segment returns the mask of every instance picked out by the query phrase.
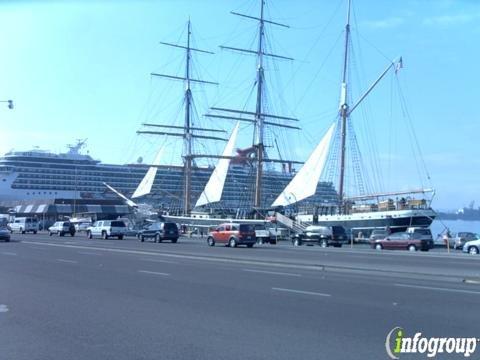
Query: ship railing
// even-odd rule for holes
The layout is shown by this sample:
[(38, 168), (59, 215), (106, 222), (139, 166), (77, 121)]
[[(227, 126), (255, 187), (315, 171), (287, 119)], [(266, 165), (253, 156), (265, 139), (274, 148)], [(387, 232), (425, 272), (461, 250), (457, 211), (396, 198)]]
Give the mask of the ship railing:
[(291, 230), (296, 233), (300, 233), (305, 231), (306, 230), (306, 226), (280, 213), (276, 212), (275, 217), (276, 221), (282, 224)]

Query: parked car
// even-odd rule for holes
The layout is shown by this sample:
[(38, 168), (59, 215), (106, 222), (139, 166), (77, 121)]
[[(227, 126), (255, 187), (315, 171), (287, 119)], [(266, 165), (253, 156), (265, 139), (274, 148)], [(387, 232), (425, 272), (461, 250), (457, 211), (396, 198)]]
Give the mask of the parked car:
[(389, 231), (385, 229), (373, 229), (371, 233), (369, 239), (371, 241), (380, 240), (385, 238), (389, 236), (387, 235), (390, 235), (390, 231)]
[(371, 247), (378, 250), (388, 249), (389, 250), (405, 250), (414, 251), (418, 250), (427, 251), (432, 248), (433, 240), (430, 242), (429, 240), (423, 239), (421, 234), (417, 232), (397, 232), (389, 235), (383, 239), (371, 240)]
[(58, 234), (59, 236), (63, 236), (66, 234), (68, 234), (73, 237), (74, 236), (76, 231), (74, 225), (68, 221), (57, 221), (59, 222), (55, 222), (52, 226), (48, 228), (49, 234), (51, 236), (55, 234)]
[(122, 240), (127, 232), (127, 228), (124, 222), (119, 220), (101, 220), (95, 222), (92, 226), (88, 227), (87, 232), (87, 238), (91, 239), (96, 236), (100, 236), (105, 240), (111, 237), (116, 237), (120, 240)]
[(467, 242), (479, 239), (478, 235), (474, 233), (470, 232), (458, 232), (454, 239), (454, 249), (463, 249), (463, 247)]
[(2, 218), (0, 218), (0, 240), (4, 240), (5, 242), (9, 242), (10, 240), (10, 231), (7, 226), (7, 222), (6, 219)]
[(137, 236), (142, 242), (146, 239), (150, 238), (154, 239), (154, 242), (161, 242), (164, 240), (171, 240), (172, 243), (177, 243), (179, 236), (179, 230), (176, 223), (166, 222), (157, 222), (149, 225), (143, 229), (138, 232)]
[(233, 248), (239, 245), (246, 245), (250, 248), (253, 247), (256, 242), (255, 227), (251, 224), (244, 224), (226, 223), (218, 226), (210, 231), (207, 237), (207, 242), (209, 246), (215, 246), (216, 243), (219, 243), (227, 245)]
[(277, 238), (278, 236), (275, 230), (264, 225), (259, 224), (255, 224), (254, 226), (255, 230), (255, 235), (258, 243), (261, 244), (267, 243), (272, 244), (276, 244), (277, 242)]
[(476, 255), (480, 253), (480, 239), (476, 239), (478, 240), (473, 240), (466, 242), (463, 246), (463, 252), (468, 253), (474, 255)]
[(91, 225), (92, 227), (92, 223), (90, 222), (78, 222), (80, 223), (75, 223), (75, 230), (78, 232), (86, 232)]
[(36, 218), (26, 217), (18, 217), (13, 220), (13, 222), (9, 223), (8, 226), (11, 232), (19, 232), (23, 234), (27, 232), (32, 232), (36, 234), (38, 230), (38, 221)]
[(430, 229), (427, 227), (409, 227), (406, 232), (409, 233), (413, 233), (418, 234), (420, 235), (419, 239), (428, 241), (428, 244), (431, 250), (434, 246), (433, 236)]
[(342, 226), (325, 226), (311, 225), (306, 228), (304, 232), (297, 234), (292, 237), (292, 242), (294, 246), (300, 246), (306, 243), (310, 243), (317, 244), (323, 247), (333, 246), (336, 247), (340, 247), (344, 244), (348, 243), (348, 238), (347, 234), (345, 230)]

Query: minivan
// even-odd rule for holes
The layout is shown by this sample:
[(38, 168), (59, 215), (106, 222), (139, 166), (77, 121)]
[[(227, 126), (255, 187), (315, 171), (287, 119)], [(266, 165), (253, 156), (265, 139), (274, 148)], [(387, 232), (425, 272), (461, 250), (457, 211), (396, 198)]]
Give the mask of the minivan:
[(38, 221), (36, 218), (26, 217), (18, 217), (13, 220), (13, 222), (9, 223), (8, 226), (11, 232), (19, 232), (23, 234), (27, 232), (32, 232), (35, 234), (37, 233), (39, 225), (38, 226)]

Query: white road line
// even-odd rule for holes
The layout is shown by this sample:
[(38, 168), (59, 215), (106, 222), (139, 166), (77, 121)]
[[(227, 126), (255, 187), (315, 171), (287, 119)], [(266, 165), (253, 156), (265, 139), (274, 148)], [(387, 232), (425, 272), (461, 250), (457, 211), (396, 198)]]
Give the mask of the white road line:
[(140, 260), (145, 261), (161, 263), (176, 264), (178, 264), (178, 262), (174, 261), (167, 260), (155, 259), (154, 259), (143, 258)]
[(412, 288), (428, 290), (439, 291), (470, 294), (479, 295), (480, 295), (480, 291), (474, 291), (458, 289), (447, 288), (435, 287), (426, 286), (414, 285), (395, 283), (394, 286), (401, 287)]
[(17, 256), (17, 253), (11, 252), (2, 252), (3, 255), (16, 256)]
[(153, 275), (170, 276), (170, 274), (166, 273), (158, 272), (143, 270), (138, 270), (139, 273), (151, 274)]
[(102, 256), (102, 254), (93, 252), (79, 252), (81, 251), (77, 252), (78, 254), (87, 255)]
[(242, 269), (243, 271), (248, 272), (259, 273), (275, 275), (288, 276), (296, 277), (300, 277), (302, 276), (301, 274), (291, 273), (280, 272), (268, 271), (252, 269)]
[(8, 305), (2, 304), (0, 304), (0, 313), (4, 313), (9, 311), (9, 310), (7, 306)]
[(120, 249), (101, 247), (94, 247), (78, 245), (71, 245), (48, 243), (44, 243), (24, 241), (24, 243), (41, 245), (46, 246), (61, 247), (77, 249), (93, 250), (116, 253), (122, 253), (139, 255), (150, 256), (158, 256), (179, 259), (184, 259), (214, 262), (239, 264), (248, 265), (266, 266), (270, 267), (299, 269), (319, 271), (320, 270), (324, 270), (323, 265), (319, 266), (313, 265), (302, 265), (283, 263), (274, 263), (257, 260), (250, 260), (226, 258), (211, 257), (208, 255), (199, 256), (191, 255), (168, 253), (163, 253), (151, 252), (143, 250), (134, 250)]
[(332, 295), (328, 294), (315, 292), (299, 290), (283, 288), (279, 288), (273, 287), (272, 290), (277, 291), (294, 293), (299, 294), (310, 295), (326, 297), (330, 297)]
[(57, 261), (67, 263), (78, 263), (78, 261), (63, 259), (56, 259)]

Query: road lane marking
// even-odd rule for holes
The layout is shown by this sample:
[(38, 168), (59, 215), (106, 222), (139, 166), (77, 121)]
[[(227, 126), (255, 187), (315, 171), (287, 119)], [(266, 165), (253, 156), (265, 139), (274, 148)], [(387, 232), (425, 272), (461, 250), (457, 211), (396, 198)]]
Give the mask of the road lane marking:
[(93, 250), (116, 253), (121, 253), (152, 256), (159, 256), (180, 259), (198, 260), (203, 261), (227, 263), (263, 266), (298, 269), (313, 270), (317, 271), (324, 270), (324, 265), (298, 264), (272, 262), (257, 260), (249, 260), (226, 258), (212, 257), (207, 255), (203, 256), (168, 253), (151, 252), (142, 250), (134, 250), (120, 249), (101, 247), (93, 247), (77, 245), (69, 245), (49, 243), (44, 243), (24, 241), (24, 243), (41, 245), (46, 246), (61, 247), (77, 249)]
[(0, 304), (0, 313), (5, 313), (9, 311), (8, 307), (6, 307), (8, 306), (4, 304)]
[(458, 289), (446, 288), (437, 287), (423, 286), (417, 285), (403, 284), (397, 283), (393, 285), (399, 287), (413, 288), (427, 290), (440, 291), (449, 292), (462, 293), (478, 295), (480, 295), (480, 291), (474, 291)]
[(102, 254), (93, 252), (82, 252), (81, 251), (77, 252), (78, 254), (87, 255), (102, 256)]
[(272, 290), (277, 291), (293, 293), (297, 294), (310, 295), (326, 297), (331, 297), (331, 294), (327, 294), (323, 293), (315, 292), (300, 290), (283, 288), (279, 288), (273, 287)]
[(146, 261), (160, 263), (177, 264), (179, 263), (175, 261), (166, 260), (156, 259), (141, 258), (143, 259), (141, 259), (139, 260)]
[(3, 255), (13, 256), (17, 256), (17, 253), (11, 252), (2, 252)]
[(280, 272), (268, 271), (252, 269), (242, 269), (243, 271), (248, 272), (259, 273), (284, 276), (300, 277), (302, 276), (301, 274), (291, 273)]
[(138, 270), (139, 273), (151, 274), (153, 275), (170, 276), (170, 274), (166, 273), (152, 271), (142, 270)]
[(67, 263), (75, 263), (75, 264), (79, 262), (77, 261), (65, 259), (56, 259), (57, 261)]

